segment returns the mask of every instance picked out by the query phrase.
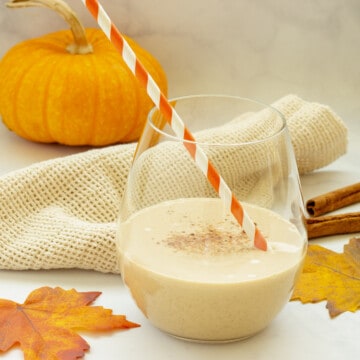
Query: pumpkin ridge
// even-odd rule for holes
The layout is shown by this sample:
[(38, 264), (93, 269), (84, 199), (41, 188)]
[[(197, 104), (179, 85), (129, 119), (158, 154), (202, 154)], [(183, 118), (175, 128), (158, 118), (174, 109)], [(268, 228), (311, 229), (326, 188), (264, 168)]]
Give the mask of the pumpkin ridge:
[[(55, 141), (55, 137), (52, 133), (50, 125), (50, 121), (52, 120), (51, 113), (49, 109), (49, 102), (47, 101), (43, 101), (42, 104), (42, 114), (44, 121), (44, 129), (47, 133), (49, 138)], [(51, 84), (55, 76), (55, 71), (51, 70), (46, 78), (46, 83), (44, 86), (44, 99), (48, 99), (50, 96), (51, 92), (50, 90)], [(47, 66), (48, 67), (49, 60), (49, 56), (46, 60)], [(53, 62), (56, 63), (56, 61)]]
[(58, 54), (68, 54), (66, 47), (71, 40), (71, 32), (68, 30), (61, 30), (56, 32), (50, 33), (41, 37), (34, 38), (23, 41), (13, 47), (13, 49), (20, 48), (23, 46), (27, 46), (35, 51), (39, 51), (40, 50), (44, 52), (44, 55), (53, 54), (57, 53)]
[[(17, 102), (18, 96), (17, 92), (15, 92), (13, 100), (12, 107), (11, 125), (7, 124), (12, 131), (13, 128), (17, 129), (18, 133), (27, 138), (26, 134), (19, 120)], [(26, 72), (23, 72), (20, 78), (17, 78), (18, 82), (17, 83), (21, 82), (22, 79), (26, 77)], [(3, 122), (6, 123), (8, 119), (5, 119), (5, 115), (3, 115)]]
[[(115, 52), (113, 52), (103, 59), (108, 65), (113, 67), (114, 63), (118, 62), (119, 67), (118, 68), (119, 71), (116, 71), (114, 75), (116, 74), (118, 87), (118, 95), (111, 94), (112, 97), (118, 97), (119, 100), (116, 102), (115, 109), (117, 109), (118, 113), (114, 122), (112, 126), (115, 128), (115, 137), (113, 134), (113, 141), (118, 142), (120, 137), (122, 141), (128, 134), (131, 130), (131, 127), (129, 125), (132, 119), (127, 119), (127, 122), (124, 118), (124, 113), (120, 113), (119, 109), (124, 101), (124, 94), (131, 90), (129, 84), (129, 79), (133, 80), (130, 76), (125, 83), (126, 76), (123, 75), (128, 73), (128, 69), (124, 67), (120, 67), (120, 64), (124, 61), (115, 49)], [(134, 106), (132, 102), (130, 106), (130, 104), (127, 105), (134, 111)], [(106, 88), (106, 84), (105, 83), (105, 88), (106, 92), (110, 91)], [(121, 132), (121, 137), (117, 135)], [(126, 98), (128, 98), (128, 94), (126, 94)]]
[(19, 114), (21, 112), (21, 108), (18, 107), (18, 103), (20, 103), (19, 99), (21, 98), (21, 93), (24, 83), (24, 79), (30, 76), (31, 72), (28, 70), (34, 68), (37, 64), (40, 58), (34, 58), (32, 64), (27, 64), (26, 69), (22, 68), (18, 68), (21, 75), (17, 77), (15, 87), (16, 89), (12, 103), (12, 114), (13, 112), (12, 121), (12, 127), (16, 128), (16, 131), (23, 134), (23, 137), (30, 140), (34, 139), (33, 135), (27, 130), (25, 130), (24, 126), (24, 122), (22, 118)]
[[(41, 37), (36, 40), (40, 47), (44, 47), (49, 54), (54, 54), (54, 53), (66, 55), (64, 54), (72, 55), (65, 49), (71, 42), (72, 38), (70, 30), (65, 29), (55, 32), (50, 33)], [(33, 45), (36, 45), (35, 41)]]
[(88, 137), (87, 143), (95, 144), (97, 143), (96, 139), (97, 129), (99, 125), (99, 121), (97, 121), (97, 119), (99, 115), (99, 104), (97, 100), (99, 98), (99, 94), (100, 92), (99, 88), (102, 84), (99, 80), (98, 72), (93, 70), (96, 69), (96, 56), (92, 56), (91, 59), (92, 67), (93, 71), (89, 75), (94, 77), (94, 83), (98, 85), (93, 87), (93, 99), (91, 100), (93, 105), (92, 118), (93, 116), (92, 126), (88, 128), (91, 129), (91, 133), (90, 130), (87, 135)]
[[(26, 55), (27, 50), (26, 50), (21, 47), (14, 46), (0, 61), (1, 68), (0, 75), (1, 82), (7, 85), (5, 86), (0, 86), (0, 113), (3, 122), (12, 132), (15, 129), (21, 133), (24, 138), (26, 134), (20, 123), (18, 113), (18, 108), (16, 99), (18, 99), (18, 88), (27, 74), (27, 71), (21, 66), (13, 66), (12, 61), (12, 54), (22, 55), (22, 51)], [(37, 59), (33, 59), (31, 65), (36, 62)], [(11, 101), (6, 100), (11, 97)]]
[[(56, 141), (68, 145), (83, 145), (88, 142), (84, 138), (84, 133), (87, 137), (89, 127), (87, 123), (80, 123), (81, 120), (90, 121), (89, 117), (83, 118), (78, 112), (79, 109), (83, 109), (87, 106), (81, 97), (85, 95), (85, 96), (89, 97), (88, 88), (86, 87), (80, 91), (76, 91), (76, 87), (81, 86), (81, 75), (78, 79), (74, 78), (74, 74), (76, 74), (79, 64), (73, 62), (75, 56), (89, 56), (87, 55), (76, 55), (68, 54), (66, 58), (62, 58), (61, 68), (64, 70), (63, 75), (61, 78), (61, 87), (63, 96), (60, 97), (57, 107), (61, 114), (58, 118), (58, 123), (55, 131), (57, 135)], [(82, 140), (76, 143), (76, 137), (78, 137)]]
[[(64, 103), (64, 99), (63, 98), (60, 104), (59, 103), (59, 108), (61, 108), (62, 114), (62, 116), (58, 117), (58, 123), (57, 125), (58, 127), (56, 131), (57, 135), (56, 141), (61, 143), (64, 142), (59, 139), (59, 136), (62, 136), (66, 138), (69, 136), (65, 135), (66, 125), (65, 126), (66, 118), (66, 114), (65, 116), (66, 108)], [(66, 72), (65, 75), (62, 80), (61, 87), (62, 85), (62, 91), (64, 94), (68, 94), (68, 90), (66, 85), (69, 83), (69, 79), (70, 77), (68, 72)], [(62, 66), (67, 67), (72, 65), (67, 63), (63, 58), (63, 61)], [(65, 100), (68, 97), (66, 96)], [(67, 145), (66, 142), (65, 145)], [(58, 86), (60, 85), (59, 83)]]
[(106, 48), (106, 44), (104, 47), (104, 42), (109, 42), (109, 41), (105, 34), (100, 30), (96, 28), (86, 28), (85, 31), (86, 31), (86, 35), (89, 41), (93, 47), (93, 53), (99, 52), (97, 51), (102, 48)]
[[(55, 142), (54, 137), (51, 130), (50, 124), (53, 115), (49, 109), (49, 104), (48, 100), (51, 94), (50, 87), (52, 81), (56, 74), (57, 64), (56, 60), (57, 56), (52, 56), (47, 54), (36, 65), (38, 69), (42, 69), (41, 78), (41, 84), (42, 90), (36, 100), (39, 102), (39, 111), (43, 120), (41, 126), (41, 137), (43, 142), (50, 143)], [(37, 133), (36, 136), (40, 137)]]
[[(52, 104), (50, 104), (50, 99), (53, 101), (51, 86), (53, 84), (56, 77), (59, 78), (59, 61), (64, 61), (63, 55), (60, 53), (47, 53), (46, 56), (42, 56), (36, 63), (37, 70), (41, 69), (41, 76), (39, 76), (39, 80), (41, 78), (42, 91), (40, 92), (41, 96), (40, 101), (38, 95), (36, 99), (40, 102), (39, 106), (42, 118), (41, 129), (43, 133), (41, 139), (38, 134), (35, 134), (39, 141), (47, 143), (51, 143), (58, 142), (56, 134), (57, 133), (50, 125), (56, 112), (57, 108), (52, 108)], [(58, 82), (55, 83), (59, 84)]]

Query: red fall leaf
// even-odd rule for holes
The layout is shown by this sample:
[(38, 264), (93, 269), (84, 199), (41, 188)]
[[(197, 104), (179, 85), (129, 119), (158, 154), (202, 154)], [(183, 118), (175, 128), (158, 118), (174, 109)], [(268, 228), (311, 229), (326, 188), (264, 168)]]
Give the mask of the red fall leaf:
[(103, 332), (118, 329), (127, 329), (140, 326), (127, 320), (124, 315), (113, 315), (111, 310), (98, 306), (90, 306), (101, 293), (97, 292), (78, 292), (74, 290), (65, 290), (58, 288), (42, 287), (31, 292), (23, 304), (19, 304), (10, 300), (0, 299), (0, 353), (5, 352), (18, 344), (24, 354), (24, 360), (47, 359), (71, 360), (84, 357), (86, 351), (91, 347), (77, 332), (82, 331)]

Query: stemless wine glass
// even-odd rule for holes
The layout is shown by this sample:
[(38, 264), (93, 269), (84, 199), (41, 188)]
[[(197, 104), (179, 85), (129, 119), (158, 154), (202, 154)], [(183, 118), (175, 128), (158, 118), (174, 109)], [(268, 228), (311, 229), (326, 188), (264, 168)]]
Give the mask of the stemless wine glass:
[(182, 140), (176, 137), (156, 108), (150, 112), (128, 177), (121, 208), (117, 238), (120, 268), (123, 279), (137, 305), (152, 324), (163, 331), (176, 337), (199, 342), (225, 342), (239, 340), (256, 334), (267, 326), (289, 300), (304, 258), (307, 240), (304, 222), (304, 211), (295, 158), (284, 117), (274, 108), (252, 100), (232, 96), (210, 95), (176, 98), (172, 103), (177, 112), (195, 137), (197, 144), (204, 152), (268, 242), (268, 251), (257, 249), (187, 151)]

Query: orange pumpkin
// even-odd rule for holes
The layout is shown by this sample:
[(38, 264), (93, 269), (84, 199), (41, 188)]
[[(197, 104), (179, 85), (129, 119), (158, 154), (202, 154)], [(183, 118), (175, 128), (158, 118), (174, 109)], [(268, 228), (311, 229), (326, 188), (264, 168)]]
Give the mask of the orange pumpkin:
[[(57, 10), (69, 23), (72, 29), (52, 33), (38, 38), (25, 41), (16, 45), (8, 51), (0, 62), (0, 114), (6, 126), (22, 137), (37, 142), (51, 143), (55, 142), (68, 145), (88, 145), (99, 146), (122, 142), (130, 142), (138, 139), (149, 111), (154, 105), (138, 81), (127, 67), (121, 56), (102, 31), (98, 29), (84, 29), (71, 9), (61, 0), (14, 0), (8, 5), (14, 7), (37, 5), (47, 6)], [(127, 40), (139, 59), (155, 80), (165, 95), (167, 91), (167, 82), (165, 73), (158, 61), (148, 52), (127, 36)]]

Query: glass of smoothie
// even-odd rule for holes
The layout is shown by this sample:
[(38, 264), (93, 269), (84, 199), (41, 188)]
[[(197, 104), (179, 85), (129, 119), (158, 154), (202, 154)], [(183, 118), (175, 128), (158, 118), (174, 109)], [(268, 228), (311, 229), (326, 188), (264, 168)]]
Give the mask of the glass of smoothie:
[(272, 107), (253, 100), (232, 96), (200, 95), (179, 98), (172, 101), (174, 107), (196, 139), (196, 145), (202, 149), (267, 241), (268, 247), (266, 251), (254, 247), (253, 243), (186, 150), (183, 140), (176, 137), (156, 107), (150, 112), (129, 173), (123, 197), (117, 232), (117, 247), (122, 278), (137, 305), (152, 324), (162, 331), (179, 338), (199, 342), (230, 342), (253, 336), (268, 326), (289, 300), (306, 252), (307, 237), (304, 222), (304, 210), (295, 157), (284, 116)]

